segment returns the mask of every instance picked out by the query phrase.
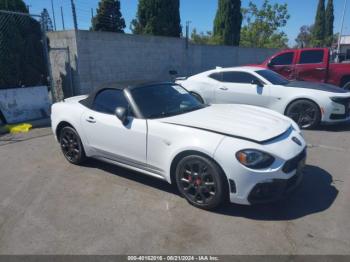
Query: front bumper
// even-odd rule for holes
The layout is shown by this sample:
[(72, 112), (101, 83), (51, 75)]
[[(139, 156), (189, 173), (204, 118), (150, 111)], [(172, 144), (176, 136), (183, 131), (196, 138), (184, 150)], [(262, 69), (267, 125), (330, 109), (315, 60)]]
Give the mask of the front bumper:
[(255, 185), (255, 186), (248, 196), (248, 200), (251, 205), (267, 203), (274, 202), (283, 198), (287, 196), (295, 190), (301, 182), (303, 177), (303, 172), (297, 172), (294, 176), (289, 179), (283, 180), (285, 179), (275, 179), (270, 182), (260, 183)]
[(268, 182), (264, 182), (256, 184), (249, 194), (248, 201), (251, 205), (258, 204), (273, 202), (285, 197), (294, 191), (298, 186), (301, 182), (303, 177), (303, 168), (305, 167), (306, 159), (306, 149), (303, 152), (294, 158), (286, 162), (283, 168), (284, 172), (295, 172), (295, 175), (294, 175), (288, 179), (274, 179)]
[(339, 98), (339, 101), (333, 102), (332, 101), (328, 110), (325, 110), (325, 112), (322, 123), (339, 123), (346, 122), (350, 121), (350, 98)]
[[(302, 180), (302, 171), (305, 165), (306, 159), (306, 144), (300, 133), (294, 130), (291, 134), (264, 145), (259, 145), (240, 141), (245, 145), (239, 145), (237, 141), (231, 138), (225, 139), (216, 151), (215, 158), (222, 168), (229, 180), (230, 190), (230, 202), (245, 205), (250, 205), (274, 201), (285, 196), (296, 188)], [(250, 169), (240, 164), (235, 158), (234, 154), (227, 152), (236, 152), (243, 148), (253, 148), (270, 154), (275, 157), (275, 161), (269, 168), (262, 170), (256, 170)], [(299, 145), (292, 140), (293, 137), (297, 138), (303, 143)]]

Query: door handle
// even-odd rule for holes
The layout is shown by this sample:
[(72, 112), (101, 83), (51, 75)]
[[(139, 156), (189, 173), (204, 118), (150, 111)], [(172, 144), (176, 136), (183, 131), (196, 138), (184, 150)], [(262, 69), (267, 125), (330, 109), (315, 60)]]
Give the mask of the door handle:
[(87, 119), (86, 120), (87, 122), (92, 123), (96, 123), (96, 120), (92, 117), (91, 116)]
[(226, 87), (221, 87), (220, 90), (227, 91), (229, 89)]
[(327, 69), (325, 68), (316, 68), (317, 71), (325, 71)]

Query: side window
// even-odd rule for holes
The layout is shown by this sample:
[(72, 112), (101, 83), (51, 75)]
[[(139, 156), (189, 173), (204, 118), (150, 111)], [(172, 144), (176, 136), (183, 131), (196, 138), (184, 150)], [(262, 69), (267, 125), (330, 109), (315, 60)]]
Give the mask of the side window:
[(289, 53), (284, 53), (280, 55), (277, 56), (271, 60), (271, 64), (274, 65), (291, 65), (293, 62), (294, 56), (294, 52), (287, 52)]
[(309, 51), (302, 51), (301, 54), (300, 60), (299, 64), (311, 64), (322, 63), (323, 61), (324, 55), (324, 51), (322, 50), (311, 50)]
[(210, 75), (209, 76), (209, 77), (215, 80), (222, 82), (222, 73), (214, 73)]
[(244, 72), (223, 72), (223, 82), (232, 83), (241, 83), (250, 84), (252, 81), (257, 79), (256, 77), (248, 73)]
[(346, 55), (346, 59), (349, 60), (350, 60), (350, 49), (347, 49)]
[(93, 108), (93, 110), (103, 113), (110, 114), (114, 114), (116, 108), (119, 107), (123, 107), (127, 108), (128, 107), (128, 103), (126, 99), (122, 90), (110, 89), (106, 89), (100, 92), (99, 92), (94, 101)]

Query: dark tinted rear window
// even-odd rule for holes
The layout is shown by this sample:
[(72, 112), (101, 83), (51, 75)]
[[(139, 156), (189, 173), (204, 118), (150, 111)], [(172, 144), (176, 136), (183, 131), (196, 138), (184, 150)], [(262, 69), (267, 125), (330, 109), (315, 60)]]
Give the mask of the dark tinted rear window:
[(324, 51), (322, 50), (311, 50), (307, 51), (302, 51), (301, 53), (300, 62), (298, 63), (303, 64), (307, 64), (322, 63), (323, 61), (324, 55)]

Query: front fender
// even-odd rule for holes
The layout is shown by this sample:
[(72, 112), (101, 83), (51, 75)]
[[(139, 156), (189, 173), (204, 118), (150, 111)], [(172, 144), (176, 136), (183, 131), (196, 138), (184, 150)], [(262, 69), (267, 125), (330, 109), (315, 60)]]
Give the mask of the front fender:
[(148, 123), (147, 160), (148, 164), (163, 170), (164, 178), (171, 184), (171, 166), (176, 156), (184, 152), (194, 151), (213, 157), (217, 148), (221, 141), (225, 136), (214, 133), (187, 127), (173, 125), (154, 120), (149, 120)]

